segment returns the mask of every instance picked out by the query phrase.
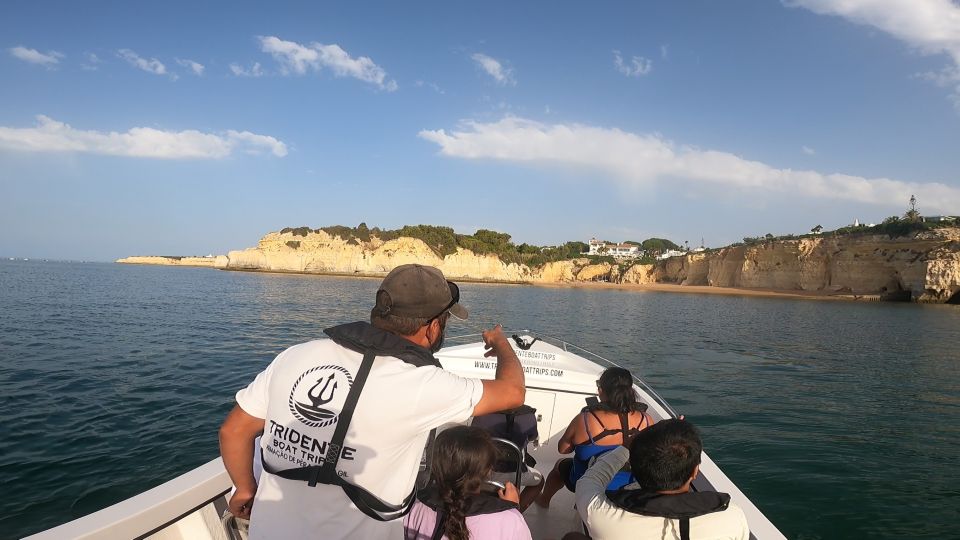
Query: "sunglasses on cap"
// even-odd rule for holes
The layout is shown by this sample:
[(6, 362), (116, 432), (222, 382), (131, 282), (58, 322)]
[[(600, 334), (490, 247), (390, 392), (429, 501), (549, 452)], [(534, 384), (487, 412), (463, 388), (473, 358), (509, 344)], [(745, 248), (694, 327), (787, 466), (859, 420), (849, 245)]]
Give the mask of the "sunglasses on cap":
[(458, 303), (460, 298), (460, 294), (459, 287), (454, 283), (448, 280), (447, 279), (447, 283), (451, 293), (452, 299), (438, 314), (428, 320), (429, 322), (441, 316), (445, 313), (456, 304)]

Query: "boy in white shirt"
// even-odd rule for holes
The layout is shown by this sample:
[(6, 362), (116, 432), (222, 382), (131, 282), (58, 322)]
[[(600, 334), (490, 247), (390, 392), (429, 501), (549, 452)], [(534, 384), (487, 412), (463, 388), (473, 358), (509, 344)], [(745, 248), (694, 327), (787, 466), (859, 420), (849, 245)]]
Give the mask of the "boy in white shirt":
[[(729, 495), (715, 492), (691, 492), (691, 484), (698, 474), (702, 447), (700, 436), (695, 427), (685, 420), (669, 419), (660, 422), (640, 432), (627, 447), (622, 446), (600, 456), (576, 484), (576, 507), (593, 540), (642, 540), (649, 539), (666, 540), (749, 540), (749, 531), (744, 512), (730, 501)], [(608, 482), (628, 461), (636, 482), (616, 491), (605, 492)]]

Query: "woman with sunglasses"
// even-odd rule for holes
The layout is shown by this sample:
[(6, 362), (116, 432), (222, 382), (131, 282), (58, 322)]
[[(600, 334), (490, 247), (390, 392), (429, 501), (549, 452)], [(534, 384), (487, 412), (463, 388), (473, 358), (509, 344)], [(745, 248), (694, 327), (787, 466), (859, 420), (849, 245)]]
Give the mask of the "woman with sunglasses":
[[(576, 481), (586, 472), (591, 458), (616, 448), (653, 423), (652, 418), (646, 413), (647, 405), (639, 400), (633, 388), (633, 378), (628, 370), (618, 367), (612, 367), (605, 370), (597, 382), (599, 402), (585, 408), (572, 419), (558, 443), (558, 451), (562, 454), (574, 453), (573, 457), (560, 459), (548, 475), (543, 491), (536, 501), (539, 506), (546, 508), (557, 491), (565, 486), (571, 491), (575, 490)], [(631, 482), (630, 473), (625, 471), (617, 474), (606, 489), (614, 490)]]

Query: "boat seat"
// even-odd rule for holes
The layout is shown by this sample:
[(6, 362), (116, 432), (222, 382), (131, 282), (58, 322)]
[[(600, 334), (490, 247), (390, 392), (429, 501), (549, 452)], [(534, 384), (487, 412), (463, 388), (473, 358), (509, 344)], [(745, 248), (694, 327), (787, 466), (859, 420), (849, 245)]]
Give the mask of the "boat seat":
[(498, 453), (497, 460), (491, 479), (504, 484), (508, 481), (512, 482), (517, 488), (540, 485), (545, 477), (537, 469), (525, 463), (529, 457), (524, 449), (519, 447), (511, 441), (502, 438), (492, 437)]
[(536, 460), (527, 452), (528, 444), (536, 448), (539, 442), (538, 424), (535, 409), (527, 404), (520, 407), (476, 417), (471, 422), (472, 426), (481, 428), (490, 433), (498, 449), (498, 461), (492, 478), (502, 483), (509, 480), (518, 487), (535, 486), (543, 482), (543, 475), (535, 468)]
[(536, 464), (526, 452), (526, 448), (531, 444), (536, 448), (539, 444), (539, 436), (536, 409), (528, 405), (523, 405), (516, 408), (479, 416), (472, 419), (471, 425), (486, 430), (492, 437), (506, 439), (524, 451), (526, 463), (531, 466)]

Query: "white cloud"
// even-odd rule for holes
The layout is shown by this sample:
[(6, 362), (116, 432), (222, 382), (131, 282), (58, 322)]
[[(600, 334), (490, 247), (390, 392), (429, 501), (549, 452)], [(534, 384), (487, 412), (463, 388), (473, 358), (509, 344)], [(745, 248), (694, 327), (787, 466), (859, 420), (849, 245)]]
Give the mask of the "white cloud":
[(260, 77), (264, 75), (264, 73), (259, 62), (255, 62), (249, 70), (236, 63), (231, 63), (229, 66), (230, 71), (236, 76), (241, 77)]
[(31, 63), (44, 66), (50, 68), (59, 64), (60, 60), (65, 57), (62, 53), (55, 51), (49, 51), (46, 53), (42, 53), (36, 50), (22, 46), (19, 46), (8, 49), (10, 54), (16, 58)]
[(180, 59), (176, 59), (178, 64), (182, 66), (191, 70), (194, 74), (198, 76), (202, 76), (205, 69), (204, 65), (189, 59)]
[(415, 86), (419, 88), (427, 87), (431, 89), (437, 93), (442, 95), (445, 94), (445, 91), (435, 83), (421, 80), (415, 81)]
[(942, 87), (946, 87), (960, 81), (960, 66), (947, 66), (938, 71), (917, 73), (915, 77), (923, 79)]
[(801, 148), (802, 152), (807, 155), (814, 155), (816, 154), (816, 150), (812, 148), (805, 145), (804, 144)]
[(133, 51), (129, 49), (122, 49), (117, 52), (118, 56), (126, 61), (133, 66), (144, 71), (158, 75), (165, 75), (168, 73), (165, 65), (156, 58), (149, 59), (143, 58)]
[(516, 81), (513, 75), (513, 70), (503, 66), (501, 62), (487, 55), (480, 53), (474, 53), (471, 57), (478, 65), (482, 69), (495, 80), (498, 84), (503, 86), (510, 85), (516, 85)]
[(81, 64), (81, 69), (88, 71), (95, 71), (99, 69), (99, 64), (104, 62), (94, 53), (85, 53), (84, 55), (86, 62)]
[(399, 88), (395, 80), (387, 80), (387, 72), (368, 57), (363, 56), (354, 58), (338, 45), (313, 42), (308, 45), (303, 45), (295, 42), (282, 40), (274, 36), (259, 37), (262, 51), (270, 54), (280, 64), (282, 73), (302, 75), (311, 70), (318, 72), (327, 67), (338, 77), (350, 77), (374, 84), (381, 89), (391, 92)]
[(509, 117), (493, 123), (466, 122), (457, 131), (424, 130), (419, 133), (420, 137), (439, 145), (442, 155), (467, 159), (487, 159), (570, 168), (579, 167), (607, 173), (609, 179), (627, 187), (651, 186), (659, 183), (681, 181), (748, 192), (755, 196), (774, 195), (784, 198), (801, 196), (899, 207), (915, 193), (931, 211), (954, 212), (960, 207), (960, 188), (939, 183), (906, 182), (884, 178), (867, 178), (843, 174), (781, 169), (724, 152), (676, 144), (657, 134), (636, 134), (620, 130), (576, 124), (544, 124), (526, 119)]
[(960, 113), (960, 5), (951, 0), (784, 0), (787, 6), (805, 8), (818, 14), (839, 16), (855, 23), (873, 27), (889, 34), (925, 54), (947, 54), (954, 65), (937, 74), (921, 74), (926, 78), (945, 86), (953, 87), (951, 98)]
[(222, 134), (206, 133), (195, 130), (167, 131), (144, 127), (134, 127), (124, 133), (81, 130), (39, 114), (36, 127), (26, 128), (0, 127), (0, 149), (33, 152), (74, 152), (131, 157), (166, 159), (218, 159), (227, 157), (237, 150), (247, 153), (260, 153), (268, 151), (279, 158), (288, 154), (286, 145), (274, 137), (230, 130)]
[(273, 36), (264, 37), (260, 36), (261, 50), (270, 54), (281, 64), (281, 68), (285, 74), (292, 72), (303, 76), (310, 67), (318, 71), (321, 67), (319, 60), (320, 55), (318, 51), (291, 41), (285, 41)]
[(287, 155), (287, 148), (285, 144), (272, 136), (261, 135), (246, 131), (239, 132), (232, 130), (226, 131), (227, 139), (231, 145), (245, 144), (244, 152), (250, 154), (260, 154), (263, 148), (269, 150), (274, 156), (283, 157)]
[(661, 59), (667, 59), (667, 58), (669, 54), (669, 46), (666, 44), (662, 44), (660, 47), (660, 51)]
[(638, 77), (649, 74), (652, 70), (652, 60), (639, 56), (633, 56), (629, 65), (622, 58), (620, 51), (613, 50), (614, 64), (617, 70), (623, 75), (633, 77)]

